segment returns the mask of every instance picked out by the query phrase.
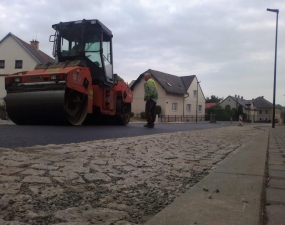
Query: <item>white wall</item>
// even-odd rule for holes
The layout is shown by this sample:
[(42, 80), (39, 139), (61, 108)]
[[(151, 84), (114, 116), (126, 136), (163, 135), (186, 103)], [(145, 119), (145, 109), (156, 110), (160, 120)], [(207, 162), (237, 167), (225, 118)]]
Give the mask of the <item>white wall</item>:
[[(36, 65), (37, 65), (37, 61), (29, 54), (24, 49), (23, 47), (10, 36), (9, 36), (3, 40), (0, 45), (0, 60), (5, 60), (5, 68), (1, 69), (0, 67), (0, 99), (7, 95), (6, 94), (4, 78), (3, 74), (7, 75), (8, 74), (12, 74), (17, 72), (33, 70)], [(22, 68), (20, 69), (15, 69), (15, 60), (21, 60), (23, 61)]]
[[(37, 65), (37, 61), (28, 53), (26, 51), (23, 47), (10, 36), (6, 37), (1, 43), (0, 48), (0, 60), (5, 60), (5, 67), (4, 69), (0, 69), (0, 74), (10, 74), (22, 71), (28, 71), (33, 70), (36, 65)], [(15, 60), (23, 60), (23, 67), (20, 69), (15, 69)]]
[(224, 108), (228, 105), (230, 105), (231, 109), (233, 108), (237, 109), (238, 106), (236, 101), (229, 96), (227, 98), (222, 101), (219, 105), (223, 108)]
[[(163, 115), (183, 115), (183, 95), (177, 95), (168, 93), (166, 94), (165, 103), (165, 111), (162, 112), (164, 112)], [(172, 107), (173, 103), (177, 103), (177, 110), (173, 110)]]
[[(197, 116), (204, 116), (205, 114), (205, 99), (200, 85), (198, 84), (198, 105), (197, 102), (197, 97), (195, 96), (194, 95), (194, 90), (197, 90), (197, 83), (198, 81), (196, 77), (195, 77), (192, 82), (188, 89), (189, 96), (184, 100), (184, 115), (196, 115), (196, 104), (198, 108), (197, 111)], [(187, 104), (191, 104), (191, 112), (187, 111)], [(202, 105), (202, 109), (200, 112), (199, 109), (199, 105)]]

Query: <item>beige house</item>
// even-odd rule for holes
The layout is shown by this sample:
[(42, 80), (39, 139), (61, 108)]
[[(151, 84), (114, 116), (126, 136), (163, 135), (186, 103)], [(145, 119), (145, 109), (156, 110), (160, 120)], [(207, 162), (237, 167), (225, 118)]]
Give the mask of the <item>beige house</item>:
[(28, 71), (33, 70), (35, 66), (39, 63), (55, 62), (55, 60), (46, 54), (39, 50), (39, 42), (35, 40), (31, 41), (30, 44), (25, 42), (11, 33), (8, 33), (0, 42), (0, 100), (6, 95), (5, 86), (5, 75), (11, 74), (23, 71)]
[(243, 118), (245, 119), (253, 121), (255, 121), (257, 120), (257, 116), (258, 110), (253, 101), (251, 100), (246, 100), (242, 97), (236, 95), (234, 96), (229, 96), (226, 98), (221, 102), (218, 104), (223, 108), (225, 108), (228, 104), (232, 110), (232, 108), (238, 109), (238, 108), (240, 104), (243, 108), (243, 112), (246, 113), (248, 118)]
[[(258, 109), (257, 121), (266, 121), (271, 120), (272, 122), (273, 114), (273, 104), (267, 100), (262, 96), (259, 97), (255, 99), (253, 99), (254, 103)], [(282, 122), (281, 114), (282, 110), (281, 108), (275, 107), (275, 118), (277, 121), (278, 122)]]
[(177, 76), (149, 69), (140, 75), (135, 81), (131, 82), (130, 86), (133, 92), (133, 96), (132, 111), (135, 115), (139, 115), (140, 113), (145, 111), (144, 92), (144, 85), (145, 83), (143, 75), (147, 72), (151, 74), (157, 85), (159, 95), (157, 105), (161, 106), (162, 111), (161, 115), (162, 115), (163, 120), (172, 120), (195, 121), (197, 116), (197, 121), (203, 121), (205, 118), (205, 97), (195, 75), (179, 77)]
[[(218, 104), (223, 108), (224, 108), (228, 105), (232, 108), (233, 108), (237, 109), (240, 104), (243, 108), (243, 112), (247, 114), (248, 118), (246, 119), (257, 122), (258, 121), (262, 122), (271, 121), (273, 116), (272, 112), (273, 108), (273, 104), (266, 100), (263, 96), (250, 100), (246, 100), (241, 96), (234, 95), (236, 96), (229, 96), (220, 103)], [(277, 120), (281, 122), (281, 109), (280, 109), (276, 107), (275, 112), (275, 117)]]

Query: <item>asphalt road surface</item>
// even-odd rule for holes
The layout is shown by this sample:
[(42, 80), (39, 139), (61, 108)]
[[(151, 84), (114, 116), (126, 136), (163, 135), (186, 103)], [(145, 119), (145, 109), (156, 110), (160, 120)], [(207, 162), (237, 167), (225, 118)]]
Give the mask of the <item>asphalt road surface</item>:
[(37, 145), (60, 144), (78, 143), (88, 141), (116, 138), (130, 137), (163, 133), (168, 133), (180, 131), (194, 130), (215, 128), (225, 126), (235, 126), (238, 124), (222, 123), (214, 123), (216, 124), (206, 123), (193, 123), (189, 124), (185, 123), (161, 123), (156, 125), (154, 129), (148, 128), (144, 128), (142, 123), (132, 123), (127, 126), (28, 126), (6, 125), (0, 125), (0, 147), (8, 148), (25, 147), (29, 147)]

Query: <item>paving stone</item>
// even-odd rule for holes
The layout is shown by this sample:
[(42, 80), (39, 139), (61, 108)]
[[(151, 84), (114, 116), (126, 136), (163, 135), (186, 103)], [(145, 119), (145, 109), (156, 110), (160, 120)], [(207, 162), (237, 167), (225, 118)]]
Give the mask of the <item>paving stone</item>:
[(47, 171), (43, 170), (39, 170), (31, 169), (26, 169), (26, 170), (21, 173), (21, 174), (28, 175), (42, 175)]
[(273, 205), (280, 204), (281, 204), (285, 205), (285, 190), (279, 189), (270, 188), (266, 188), (266, 202)]
[(42, 198), (46, 198), (56, 196), (62, 194), (64, 191), (64, 189), (59, 186), (53, 187), (55, 186), (44, 186), (36, 185), (38, 186), (32, 185), (28, 188), (35, 194), (39, 194)]
[(65, 210), (59, 211), (54, 214), (55, 218), (63, 220), (69, 222), (88, 222), (88, 220), (92, 220), (94, 224), (102, 224), (102, 220), (104, 217), (104, 221), (107, 222), (111, 223), (115, 221), (120, 220), (124, 218), (128, 215), (126, 212), (104, 208), (98, 208), (94, 209), (89, 205), (85, 205), (83, 206), (71, 208)]
[(23, 171), (24, 170), (25, 170), (24, 168), (10, 167), (8, 168), (2, 169), (0, 172), (1, 175), (11, 175), (19, 173)]
[(0, 175), (0, 183), (9, 182), (13, 182), (20, 179), (18, 178), (20, 177), (14, 176), (10, 176)]
[(266, 206), (266, 211), (268, 219), (267, 221), (267, 225), (279, 225), (284, 224), (285, 218), (285, 206), (283, 205), (268, 205), (270, 206)]
[(123, 162), (122, 161), (117, 159), (118, 160), (113, 161), (112, 164), (114, 166), (124, 166), (127, 164)]
[(61, 169), (58, 171), (50, 171), (49, 174), (54, 177), (62, 177), (65, 178), (63, 179), (67, 181), (69, 180), (73, 180), (79, 177), (80, 176), (76, 173), (70, 170)]
[(269, 153), (281, 153), (281, 150), (278, 148), (270, 148), (268, 149)]
[(0, 194), (14, 194), (19, 192), (21, 185), (21, 183), (3, 183), (5, 184), (0, 184)]
[(279, 179), (285, 179), (285, 171), (275, 170), (271, 170), (273, 169), (269, 168), (269, 176), (270, 178)]
[(1, 165), (12, 167), (17, 167), (27, 165), (29, 165), (29, 162), (22, 162), (11, 160), (7, 159), (9, 160), (4, 160), (0, 162)]
[(18, 194), (17, 195), (13, 194), (4, 194), (0, 200), (0, 207), (2, 210), (3, 213), (3, 208), (4, 208), (9, 205), (18, 204), (18, 205), (23, 204), (28, 202), (32, 199), (30, 195)]
[(57, 170), (58, 168), (58, 167), (50, 165), (42, 164), (34, 164), (30, 166), (32, 168), (44, 170)]
[(279, 159), (277, 160), (269, 159), (268, 161), (268, 165), (285, 165), (285, 162), (283, 160)]
[(283, 165), (269, 165), (269, 169), (274, 170), (276, 170), (285, 171), (285, 164)]
[(121, 220), (123, 221), (118, 221), (113, 224), (115, 225), (133, 225), (133, 224), (127, 221)]
[(86, 182), (81, 178), (83, 177), (79, 177), (77, 178), (73, 180), (72, 179), (72, 184), (83, 184)]
[(81, 164), (73, 164), (71, 165), (65, 166), (64, 169), (74, 171), (76, 171), (76, 173), (89, 173), (90, 171), (90, 167), (88, 166), (89, 167), (85, 167)]
[(46, 177), (34, 176), (28, 176), (24, 178), (22, 182), (27, 183), (43, 183), (50, 184), (51, 182), (50, 178)]
[(91, 225), (91, 223), (87, 222), (69, 222), (67, 223), (63, 222), (61, 223), (57, 223), (52, 225)]
[(104, 159), (95, 159), (91, 161), (90, 164), (102, 165), (106, 165), (107, 163), (107, 159), (102, 160)]
[(137, 168), (135, 168), (131, 166), (122, 166), (122, 170), (128, 172), (135, 170)]
[(17, 221), (6, 221), (0, 218), (0, 224), (3, 225), (31, 225), (29, 224)]
[(284, 161), (285, 159), (283, 155), (284, 154), (269, 154), (269, 160), (280, 160)]
[(85, 179), (87, 179), (89, 181), (103, 180), (104, 181), (111, 181), (111, 178), (105, 174), (103, 173), (98, 172), (96, 173), (92, 173), (84, 174)]
[(269, 188), (274, 188), (285, 189), (285, 182), (284, 178), (283, 180), (274, 179), (270, 179), (269, 182)]
[(110, 203), (106, 206), (109, 208), (114, 209), (121, 211), (129, 211), (130, 208), (131, 207), (124, 204)]

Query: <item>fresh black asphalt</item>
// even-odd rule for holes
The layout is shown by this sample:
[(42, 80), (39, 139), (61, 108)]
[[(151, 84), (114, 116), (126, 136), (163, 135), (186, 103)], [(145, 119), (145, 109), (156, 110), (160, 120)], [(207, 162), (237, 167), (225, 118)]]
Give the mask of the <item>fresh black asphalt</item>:
[(216, 128), (226, 126), (237, 126), (237, 124), (223, 123), (208, 123), (161, 123), (156, 125), (155, 128), (145, 128), (142, 123), (132, 123), (126, 126), (28, 126), (6, 125), (0, 125), (0, 129), (1, 133), (0, 138), (0, 147), (6, 148), (29, 147), (37, 145), (60, 144), (80, 143), (81, 142), (98, 140), (116, 138), (130, 137), (148, 135), (162, 133), (168, 133), (182, 131)]

